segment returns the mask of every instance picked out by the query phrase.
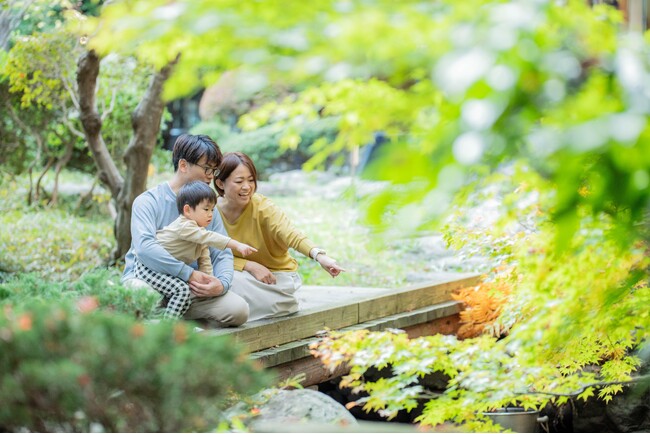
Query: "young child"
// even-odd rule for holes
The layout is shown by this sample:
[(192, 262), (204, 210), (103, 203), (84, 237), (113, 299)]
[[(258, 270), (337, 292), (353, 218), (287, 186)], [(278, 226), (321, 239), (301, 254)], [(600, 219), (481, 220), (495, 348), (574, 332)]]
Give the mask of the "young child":
[(213, 268), (210, 257), (209, 246), (222, 250), (230, 248), (245, 256), (257, 251), (257, 249), (216, 232), (209, 231), (205, 229), (212, 221), (213, 211), (217, 201), (216, 193), (209, 185), (200, 181), (194, 181), (184, 185), (179, 191), (177, 197), (177, 206), (180, 216), (173, 222), (156, 233), (156, 238), (162, 247), (166, 249), (175, 258), (188, 264), (198, 260), (199, 270), (213, 276)]

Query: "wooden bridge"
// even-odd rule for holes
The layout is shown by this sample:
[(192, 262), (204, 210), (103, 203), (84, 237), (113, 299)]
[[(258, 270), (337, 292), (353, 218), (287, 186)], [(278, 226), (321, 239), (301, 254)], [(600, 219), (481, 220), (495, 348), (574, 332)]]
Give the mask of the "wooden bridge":
[(303, 286), (296, 294), (300, 303), (300, 310), (295, 314), (280, 318), (255, 321), (236, 328), (210, 330), (205, 333), (219, 335), (230, 334), (250, 351), (252, 359), (256, 359), (266, 367), (275, 369), (279, 380), (295, 377), (299, 374), (306, 374), (302, 386), (310, 386), (344, 374), (345, 366), (338, 371), (331, 372), (309, 353), (309, 345), (317, 340), (317, 333), (327, 328), (333, 330), (348, 330), (367, 329), (375, 331), (393, 328), (403, 329), (412, 337), (441, 333), (446, 334), (455, 334), (459, 326), (459, 315), (461, 303), (452, 299), (451, 293), (457, 289), (477, 285), (480, 281), (480, 275), (467, 273), (441, 273), (438, 280), (397, 289), (387, 288), (317, 286)]

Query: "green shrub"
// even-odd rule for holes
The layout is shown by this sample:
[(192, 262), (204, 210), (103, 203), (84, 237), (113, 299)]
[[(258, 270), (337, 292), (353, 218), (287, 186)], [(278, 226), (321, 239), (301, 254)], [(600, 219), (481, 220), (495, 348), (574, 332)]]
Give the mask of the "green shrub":
[(75, 278), (87, 270), (100, 266), (107, 260), (114, 242), (112, 226), (109, 220), (94, 222), (89, 219), (69, 215), (61, 210), (22, 210), (18, 209), (0, 214), (0, 225), (3, 229), (0, 233), (0, 271), (9, 272), (37, 272), (46, 276), (50, 279), (59, 278)]
[(280, 141), (285, 134), (288, 127), (284, 126), (272, 125), (265, 126), (253, 131), (224, 135), (225, 127), (221, 124), (213, 122), (203, 122), (192, 129), (192, 133), (201, 133), (209, 135), (218, 141), (223, 152), (241, 151), (249, 155), (253, 160), (260, 175), (265, 177), (272, 173), (299, 168), (316, 153), (311, 147), (317, 140), (322, 138), (329, 142), (335, 138), (338, 131), (338, 118), (322, 118), (298, 127), (297, 132), (301, 139), (295, 149), (286, 149), (281, 146)]
[(193, 134), (204, 134), (210, 136), (214, 140), (218, 142), (221, 147), (221, 141), (233, 133), (232, 129), (228, 125), (217, 118), (205, 121), (203, 121), (193, 127), (190, 132)]
[(83, 274), (77, 281), (50, 281), (34, 273), (14, 275), (8, 278), (6, 282), (0, 283), (0, 305), (8, 304), (17, 305), (30, 305), (37, 301), (42, 301), (48, 303), (59, 300), (74, 300), (84, 296), (91, 296), (95, 297), (100, 308), (144, 318), (148, 318), (154, 314), (153, 309), (159, 300), (160, 296), (152, 290), (136, 290), (123, 287), (120, 283), (121, 271), (114, 268), (107, 269), (95, 269)]
[(268, 377), (244, 357), (237, 346), (228, 338), (194, 333), (186, 323), (165, 321), (155, 324), (143, 324), (123, 315), (92, 311), (86, 303), (79, 303), (76, 308), (69, 303), (37, 304), (28, 308), (4, 306), (0, 324), (0, 429), (9, 432), (27, 431), (88, 432), (99, 429), (110, 432), (170, 432), (203, 431), (216, 427), (223, 407), (234, 394), (253, 394), (268, 384)]

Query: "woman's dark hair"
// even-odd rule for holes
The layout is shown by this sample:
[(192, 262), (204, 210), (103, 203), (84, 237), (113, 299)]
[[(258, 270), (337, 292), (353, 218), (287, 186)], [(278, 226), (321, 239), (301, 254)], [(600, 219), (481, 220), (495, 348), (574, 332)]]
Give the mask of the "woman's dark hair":
[(202, 201), (207, 200), (212, 204), (212, 206), (216, 205), (217, 199), (216, 193), (209, 185), (204, 182), (198, 181), (192, 181), (182, 186), (179, 191), (177, 197), (177, 208), (180, 214), (183, 214), (183, 209), (185, 205), (189, 205), (191, 209), (195, 209)]
[(239, 165), (243, 165), (247, 167), (253, 177), (255, 185), (255, 192), (257, 189), (257, 185), (258, 175), (254, 164), (249, 156), (241, 152), (229, 152), (224, 155), (219, 168), (219, 171), (214, 180), (214, 186), (220, 196), (224, 196), (224, 190), (217, 186), (217, 179), (225, 183), (225, 181)]
[(173, 149), (173, 156), (172, 156), (174, 171), (178, 170), (179, 161), (183, 159), (192, 164), (198, 164), (199, 160), (205, 155), (207, 164), (217, 167), (221, 163), (223, 156), (221, 151), (216, 142), (206, 135), (200, 135), (182, 134), (176, 140)]

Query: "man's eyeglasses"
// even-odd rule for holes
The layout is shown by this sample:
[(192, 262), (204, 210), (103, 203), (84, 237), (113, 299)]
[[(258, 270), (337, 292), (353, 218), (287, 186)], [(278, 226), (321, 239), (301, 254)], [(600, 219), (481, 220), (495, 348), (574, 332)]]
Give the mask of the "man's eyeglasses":
[(218, 176), (219, 170), (218, 168), (212, 168), (214, 167), (199, 165), (201, 164), (189, 163), (201, 167), (204, 171), (205, 175), (211, 175), (214, 177)]

